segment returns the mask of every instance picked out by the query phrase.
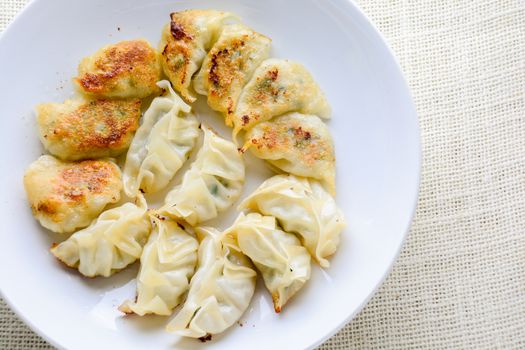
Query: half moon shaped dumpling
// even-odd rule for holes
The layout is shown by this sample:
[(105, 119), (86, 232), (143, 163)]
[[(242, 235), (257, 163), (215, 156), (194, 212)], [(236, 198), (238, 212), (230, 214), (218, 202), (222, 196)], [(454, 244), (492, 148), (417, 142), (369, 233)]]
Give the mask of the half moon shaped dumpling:
[(158, 211), (162, 215), (166, 215), (175, 219), (179, 218), (184, 220), (192, 225), (215, 218), (218, 214), (231, 206), (239, 197), (243, 187), (245, 175), (245, 165), (242, 157), (233, 143), (220, 137), (207, 127), (203, 127), (204, 135), (203, 145), (190, 169), (185, 173), (181, 184), (177, 186), (167, 194), (164, 206)]
[(141, 316), (147, 314), (170, 315), (175, 307), (181, 303), (183, 295), (189, 289), (189, 282), (194, 272), (197, 261), (197, 252), (199, 244), (195, 238), (189, 234), (176, 222), (160, 216), (151, 215), (154, 225), (153, 231), (149, 238), (140, 258), (141, 264), (137, 279), (137, 297), (135, 301), (127, 301), (118, 309), (126, 313), (135, 313)]
[(125, 193), (132, 198), (141, 193), (154, 193), (165, 187), (188, 158), (189, 152), (193, 149), (199, 134), (199, 123), (194, 115), (190, 113), (191, 108), (174, 92), (167, 80), (158, 82), (158, 86), (165, 90), (165, 95), (155, 98), (144, 115), (142, 124), (134, 137), (127, 154), (123, 177)]
[(243, 90), (232, 118), (234, 126), (234, 136), (241, 130), (248, 130), (259, 122), (266, 121), (276, 116), (291, 112), (299, 112), (305, 114), (312, 114), (326, 119), (330, 118), (330, 107), (322, 91), (306, 68), (300, 64), (289, 60), (272, 58), (266, 60), (257, 68), (252, 77)]
[(257, 190), (242, 202), (238, 209), (248, 209), (266, 215), (275, 217), (286, 232), (295, 233), (301, 237), (301, 242), (315, 260), (323, 267), (329, 267), (328, 257), (334, 254), (337, 249), (340, 239), (340, 234), (345, 226), (343, 214), (336, 204), (334, 199), (320, 184), (315, 181), (288, 175), (277, 175), (262, 183)]
[(36, 107), (40, 139), (46, 149), (54, 155), (62, 159), (71, 160), (88, 159), (117, 156), (127, 149), (139, 124), (141, 113), (141, 103), (140, 99), (116, 100), (101, 99), (91, 100), (78, 99), (76, 100), (67, 100), (63, 103), (49, 103), (41, 104)]
[(33, 214), (42, 226), (52, 231), (60, 233), (69, 233), (79, 228), (88, 226), (96, 216), (100, 214), (106, 205), (110, 203), (117, 203), (120, 199), (120, 192), (122, 188), (121, 173), (119, 167), (110, 160), (89, 160), (78, 162), (63, 162), (50, 155), (43, 155), (29, 166), (24, 177), (24, 185)]
[(161, 62), (164, 72), (173, 85), (174, 89), (182, 95), (187, 101), (192, 102), (196, 99), (194, 95), (189, 89), (193, 75), (198, 71), (207, 52), (211, 47), (219, 35), (226, 20), (237, 18), (230, 13), (211, 10), (187, 10), (185, 11), (175, 12), (170, 15), (171, 19), (170, 23), (166, 25), (163, 30), (159, 49), (161, 52)]
[(123, 41), (103, 47), (92, 55), (82, 59), (78, 67), (78, 77), (74, 80), (82, 92), (91, 96), (114, 98), (143, 98), (159, 91), (156, 82), (160, 79), (161, 69), (156, 50), (145, 40), (133, 40), (129, 41)]
[(207, 96), (208, 105), (213, 109), (226, 114), (226, 124), (232, 127), (231, 115), (235, 110), (238, 99), (244, 86), (251, 77), (254, 71), (269, 54), (271, 43), (271, 39), (241, 24), (233, 24), (225, 26), (219, 38), (207, 55), (200, 70), (194, 79), (193, 85), (196, 92)]
[(249, 148), (254, 155), (269, 162), (273, 166), (285, 172), (304, 177), (308, 177), (320, 180), (332, 194), (335, 194), (335, 153), (332, 138), (326, 124), (316, 116), (293, 113), (276, 117), (268, 121), (257, 124), (245, 134), (245, 143), (243, 149)]
[(181, 336), (196, 338), (201, 338), (209, 335), (221, 333), (236, 322), (242, 315), (248, 307), (255, 290), (256, 280), (256, 274), (249, 259), (242, 254), (235, 241), (212, 228), (197, 228), (197, 234), (202, 238), (198, 253), (198, 268), (191, 281), (187, 298), (180, 312), (171, 320), (166, 329)]
[(309, 253), (301, 244), (298, 238), (293, 234), (285, 232), (278, 228), (274, 216), (263, 216), (257, 213), (251, 213), (247, 215), (241, 213), (231, 228), (226, 231), (235, 237), (242, 252), (250, 258), (262, 275), (266, 286), (272, 297), (275, 311), (279, 313), (288, 300), (299, 291), (310, 277), (311, 269), (311, 259)]
[(83, 275), (89, 277), (103, 276), (108, 277), (115, 272), (123, 269), (140, 258), (144, 246), (147, 242), (151, 226), (150, 220), (147, 214), (147, 208), (145, 200), (141, 199), (139, 205), (128, 203), (118, 207), (110, 209), (104, 212), (88, 227), (76, 232), (63, 242), (53, 247), (51, 251), (54, 256), (69, 267), (77, 269)]

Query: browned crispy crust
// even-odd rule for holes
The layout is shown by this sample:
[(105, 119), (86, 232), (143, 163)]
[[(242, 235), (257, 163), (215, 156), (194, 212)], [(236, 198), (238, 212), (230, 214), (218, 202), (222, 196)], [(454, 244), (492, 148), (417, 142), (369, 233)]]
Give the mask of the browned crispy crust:
[(49, 142), (65, 142), (73, 150), (77, 152), (87, 152), (107, 149), (116, 150), (123, 150), (129, 145), (133, 134), (139, 126), (140, 111), (141, 103), (140, 99), (126, 100), (113, 100), (101, 99), (87, 102), (75, 110), (59, 117), (46, 132), (44, 136)]
[(86, 72), (82, 75), (76, 78), (78, 85), (87, 93), (104, 95), (111, 92), (120, 78), (129, 77), (146, 85), (150, 85), (153, 91), (155, 88), (155, 84), (159, 76), (159, 72), (156, 66), (157, 62), (157, 57), (154, 49), (150, 47), (148, 43), (142, 40), (133, 40), (131, 41), (123, 41), (108, 47), (103, 54), (96, 58), (93, 71)]
[(81, 204), (85, 202), (88, 193), (95, 194), (100, 194), (107, 191), (107, 184), (120, 176), (117, 166), (110, 162), (93, 160), (88, 160), (73, 164), (63, 169), (57, 177), (54, 182), (48, 185), (53, 187), (51, 194), (47, 197), (32, 205), (32, 210), (36, 213), (41, 213), (52, 219), (53, 221), (58, 222), (62, 219), (60, 211), (61, 207), (64, 203)]

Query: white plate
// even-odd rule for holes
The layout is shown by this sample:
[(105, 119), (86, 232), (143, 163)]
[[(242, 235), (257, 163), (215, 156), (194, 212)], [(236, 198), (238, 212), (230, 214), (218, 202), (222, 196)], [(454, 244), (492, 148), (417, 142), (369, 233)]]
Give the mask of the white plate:
[[(100, 0), (80, 1), (36, 0), (19, 16), (0, 39), (0, 88), (1, 94), (0, 162), (2, 171), (0, 283), (3, 296), (17, 313), (36, 331), (56, 346), (69, 349), (158, 349), (171, 348), (242, 349), (297, 349), (313, 347), (335, 333), (361, 309), (388, 273), (402, 245), (416, 205), (420, 168), (420, 147), (417, 120), (408, 90), (395, 60), (380, 36), (360, 11), (347, 0), (229, 1)], [(205, 344), (192, 340), (183, 340), (162, 330), (167, 319), (159, 317), (122, 318), (115, 308), (126, 298), (132, 296), (136, 266), (109, 279), (85, 279), (61, 267), (47, 250), (56, 237), (41, 229), (31, 215), (22, 185), (23, 170), (42, 153), (31, 108), (38, 102), (60, 101), (72, 94), (71, 78), (80, 59), (103, 45), (125, 39), (144, 37), (156, 44), (169, 13), (183, 8), (216, 8), (235, 12), (249, 25), (274, 39), (272, 56), (297, 60), (307, 66), (326, 93), (333, 109), (333, 119), (328, 122), (336, 143), (338, 203), (344, 210), (348, 223), (339, 250), (332, 260), (332, 267), (325, 271), (315, 268), (310, 282), (284, 310), (279, 316), (273, 313), (270, 299), (260, 285), (250, 307), (240, 322), (224, 334)], [(228, 136), (220, 119), (201, 107), (198, 113)], [(250, 180), (244, 194), (249, 193), (261, 180), (250, 159)], [(226, 227), (235, 215), (232, 211), (218, 224)]]

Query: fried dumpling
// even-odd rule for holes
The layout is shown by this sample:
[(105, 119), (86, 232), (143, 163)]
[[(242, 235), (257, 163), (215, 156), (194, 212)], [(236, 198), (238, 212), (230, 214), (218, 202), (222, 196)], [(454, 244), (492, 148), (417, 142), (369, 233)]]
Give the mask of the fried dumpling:
[(309, 253), (301, 244), (298, 238), (293, 234), (285, 232), (278, 228), (275, 217), (269, 216), (263, 216), (257, 213), (251, 213), (247, 215), (241, 213), (231, 228), (226, 231), (235, 237), (242, 252), (250, 258), (262, 275), (266, 286), (271, 294), (276, 312), (280, 312), (282, 308), (292, 296), (298, 292), (309, 279), (311, 271), (311, 259)]
[(168, 193), (165, 200), (165, 205), (160, 209), (160, 213), (171, 217), (183, 219), (192, 225), (215, 218), (218, 214), (231, 206), (240, 195), (244, 184), (245, 172), (244, 162), (235, 145), (231, 142), (220, 137), (207, 127), (203, 127), (204, 135), (203, 145), (190, 169), (185, 173), (181, 183)]
[(24, 177), (24, 185), (33, 214), (42, 226), (52, 231), (60, 233), (69, 233), (79, 228), (88, 226), (95, 217), (100, 214), (106, 205), (120, 200), (120, 192), (122, 188), (121, 173), (119, 167), (111, 161), (105, 160), (89, 160), (78, 162), (63, 162), (50, 155), (43, 155), (29, 166)]
[(165, 187), (188, 158), (190, 152), (193, 148), (199, 135), (199, 123), (194, 115), (189, 112), (191, 108), (172, 90), (169, 81), (159, 81), (157, 85), (165, 90), (165, 95), (155, 98), (144, 115), (142, 124), (139, 128), (132, 142), (127, 154), (123, 177), (125, 193), (130, 197), (135, 197), (139, 192), (146, 193), (152, 193), (160, 190)]
[(127, 149), (139, 124), (141, 113), (141, 99), (114, 100), (102, 99), (88, 100), (78, 99), (76, 100), (67, 100), (63, 103), (49, 103), (41, 104), (36, 107), (40, 139), (46, 149), (54, 155), (62, 159), (71, 160), (88, 159), (117, 156)]
[(52, 254), (67, 266), (76, 269), (85, 276), (90, 277), (102, 276), (108, 277), (115, 272), (123, 269), (140, 258), (144, 246), (147, 242), (151, 227), (150, 219), (147, 214), (146, 202), (141, 199), (139, 204), (129, 203), (105, 211), (88, 227), (76, 232), (66, 240), (51, 249)]
[(207, 95), (208, 104), (212, 109), (226, 114), (226, 124), (232, 126), (231, 114), (235, 111), (236, 105), (242, 89), (251, 77), (254, 71), (269, 54), (271, 43), (271, 39), (250, 29), (242, 24), (234, 24), (225, 26), (219, 38), (207, 55), (200, 70), (194, 78), (193, 87), (198, 94)]
[(242, 315), (248, 307), (255, 290), (256, 280), (256, 274), (249, 259), (241, 253), (235, 241), (228, 236), (224, 236), (212, 228), (197, 228), (197, 234), (202, 238), (198, 253), (198, 268), (191, 281), (187, 298), (181, 310), (171, 321), (167, 326), (167, 330), (186, 337), (200, 338), (220, 333), (235, 323)]
[(185, 231), (183, 226), (176, 222), (157, 215), (151, 216), (155, 225), (141, 256), (140, 260), (141, 264), (137, 279), (137, 297), (135, 302), (127, 301), (118, 309), (126, 313), (135, 313), (141, 316), (147, 314), (170, 315), (175, 307), (181, 303), (184, 293), (188, 290), (190, 279), (194, 272), (197, 261), (197, 252), (199, 245), (196, 239)]
[(252, 77), (243, 90), (232, 118), (234, 126), (234, 136), (241, 130), (248, 130), (259, 122), (266, 121), (276, 116), (291, 112), (297, 112), (316, 115), (322, 118), (330, 118), (330, 108), (322, 91), (306, 68), (300, 64), (289, 60), (272, 58), (266, 60), (257, 68)]
[(160, 79), (161, 69), (157, 51), (145, 40), (133, 40), (129, 41), (123, 41), (103, 47), (92, 55), (82, 59), (78, 67), (78, 76), (75, 81), (81, 92), (93, 96), (113, 98), (143, 98), (160, 90), (155, 83)]
[(242, 202), (238, 209), (248, 209), (266, 215), (275, 217), (286, 232), (298, 234), (303, 245), (317, 262), (323, 267), (329, 267), (328, 257), (334, 254), (337, 249), (340, 239), (340, 234), (345, 226), (345, 221), (342, 213), (329, 193), (316, 181), (289, 175), (276, 175), (262, 183), (257, 190)]
[(192, 102), (196, 99), (190, 88), (191, 80), (194, 74), (198, 71), (207, 52), (211, 47), (219, 35), (226, 20), (233, 19), (236, 17), (230, 13), (211, 10), (184, 10), (186, 11), (175, 12), (170, 15), (171, 19), (170, 23), (166, 25), (163, 31), (159, 48), (161, 52), (161, 62), (164, 72), (173, 85), (174, 89), (182, 95), (187, 101)]
[(308, 177), (320, 180), (332, 194), (335, 194), (335, 153), (332, 138), (326, 125), (317, 116), (292, 113), (273, 118), (269, 121), (259, 123), (245, 134), (244, 150), (248, 148), (256, 157), (266, 160), (273, 166), (281, 171), (304, 177)]

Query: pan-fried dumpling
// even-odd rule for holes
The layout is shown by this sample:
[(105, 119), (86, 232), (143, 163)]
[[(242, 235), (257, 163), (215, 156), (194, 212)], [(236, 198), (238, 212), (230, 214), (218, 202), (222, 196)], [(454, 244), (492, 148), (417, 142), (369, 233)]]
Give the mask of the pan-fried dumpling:
[(104, 212), (88, 227), (76, 232), (63, 242), (50, 249), (54, 256), (66, 265), (72, 268), (76, 268), (83, 275), (89, 277), (101, 276), (108, 277), (115, 272), (123, 269), (140, 258), (143, 248), (147, 241), (150, 232), (151, 224), (147, 212), (147, 207), (144, 199), (141, 199), (139, 205), (128, 203), (118, 207), (110, 209)]
[(326, 125), (317, 116), (292, 113), (276, 117), (270, 121), (259, 123), (245, 134), (245, 141), (244, 150), (249, 148), (254, 155), (269, 162), (272, 166), (285, 172), (300, 176), (314, 178), (320, 180), (332, 194), (335, 194), (335, 153), (332, 138)]
[(328, 257), (334, 254), (340, 241), (340, 234), (345, 225), (343, 214), (336, 204), (334, 199), (330, 195), (320, 184), (315, 181), (288, 175), (277, 175), (262, 183), (258, 189), (241, 203), (238, 209), (249, 209), (265, 215), (274, 216), (286, 232), (297, 233), (300, 237), (303, 245), (317, 262), (323, 267), (329, 267)]
[(141, 103), (140, 99), (116, 100), (99, 99), (93, 100), (76, 99), (78, 100), (67, 100), (63, 103), (49, 103), (41, 104), (36, 107), (40, 138), (45, 148), (54, 155), (62, 159), (71, 160), (88, 159), (117, 156), (127, 149), (139, 124), (141, 112)]
[(102, 48), (90, 56), (83, 58), (78, 67), (78, 76), (75, 81), (81, 92), (89, 95), (112, 98), (142, 98), (159, 91), (155, 83), (160, 79), (161, 69), (156, 50), (145, 40), (132, 40), (130, 41), (122, 41)]
[(311, 267), (311, 261), (309, 253), (301, 244), (299, 240), (295, 235), (283, 231), (278, 228), (274, 216), (263, 216), (257, 213), (251, 213), (247, 215), (241, 213), (232, 227), (226, 231), (235, 237), (242, 252), (250, 258), (262, 275), (266, 286), (272, 296), (275, 311), (280, 312), (282, 308), (295, 293), (300, 290), (310, 277)]
[(245, 169), (242, 157), (233, 143), (218, 136), (210, 129), (204, 127), (204, 139), (202, 147), (197, 155), (196, 159), (182, 179), (182, 183), (169, 192), (165, 200), (165, 205), (160, 209), (160, 213), (175, 218), (182, 218), (192, 225), (215, 218), (218, 214), (231, 206), (240, 195), (244, 183)]
[(100, 214), (106, 205), (120, 201), (120, 192), (122, 188), (121, 173), (119, 167), (111, 161), (105, 160), (89, 160), (71, 163), (61, 161), (49, 155), (43, 155), (29, 166), (24, 177), (24, 185), (33, 214), (44, 227), (52, 231), (62, 233), (69, 233), (79, 228), (88, 226), (95, 217)]
[(160, 216), (151, 215), (155, 226), (143, 251), (140, 259), (141, 265), (137, 279), (137, 297), (135, 302), (127, 301), (118, 309), (126, 313), (135, 313), (141, 316), (147, 314), (170, 315), (175, 307), (181, 303), (183, 294), (188, 290), (190, 279), (194, 272), (197, 261), (197, 252), (199, 244), (195, 238), (187, 233), (178, 223)]
[(155, 98), (144, 115), (142, 124), (139, 128), (132, 142), (127, 154), (124, 170), (124, 188), (127, 195), (131, 197), (136, 196), (138, 192), (151, 193), (161, 190), (165, 187), (188, 158), (190, 152), (194, 146), (199, 134), (198, 128), (199, 124), (194, 115), (189, 113), (191, 108), (174, 92), (168, 81), (159, 81), (158, 86), (166, 90), (166, 95)]
[(207, 52), (211, 47), (219, 35), (225, 20), (237, 18), (230, 13), (211, 10), (186, 10), (170, 14), (171, 19), (170, 23), (166, 25), (163, 31), (159, 48), (161, 52), (161, 61), (164, 72), (173, 85), (174, 89), (182, 95), (187, 101), (192, 102), (195, 100), (194, 94), (189, 91), (192, 77), (200, 67)]
[(256, 70), (251, 79), (244, 88), (238, 102), (237, 107), (233, 116), (234, 130), (234, 136), (241, 130), (248, 130), (259, 122), (266, 121), (276, 116), (291, 112), (297, 112), (316, 115), (322, 118), (330, 118), (330, 108), (322, 91), (306, 68), (301, 64), (288, 60), (271, 58), (263, 62)]
[(171, 321), (167, 326), (167, 330), (186, 337), (200, 338), (220, 333), (232, 325), (240, 318), (247, 308), (254, 293), (256, 282), (256, 274), (249, 259), (241, 253), (235, 241), (231, 237), (222, 235), (213, 228), (199, 228), (196, 232), (200, 237), (204, 236), (199, 247), (198, 258), (198, 268), (191, 281), (188, 296), (181, 310)]
[(269, 54), (271, 43), (271, 39), (250, 29), (242, 24), (234, 24), (225, 26), (219, 38), (207, 55), (200, 70), (195, 77), (193, 85), (196, 92), (208, 96), (208, 104), (212, 109), (226, 114), (226, 125), (232, 126), (231, 115), (234, 111), (242, 89), (251, 77), (254, 71)]

